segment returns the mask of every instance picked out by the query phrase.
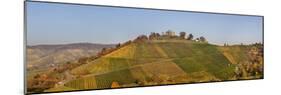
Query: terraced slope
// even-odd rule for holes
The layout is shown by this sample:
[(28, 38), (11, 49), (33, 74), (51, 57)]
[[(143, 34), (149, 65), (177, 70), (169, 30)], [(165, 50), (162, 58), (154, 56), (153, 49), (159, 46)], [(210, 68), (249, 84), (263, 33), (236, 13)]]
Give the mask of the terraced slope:
[(76, 79), (70, 81), (64, 84), (65, 88), (80, 89), (94, 89), (111, 88), (112, 83), (118, 84), (118, 86), (123, 87), (139, 86), (154, 85), (158, 85), (180, 83), (203, 82), (209, 81), (213, 81), (232, 80), (235, 74), (235, 64), (232, 64), (229, 59), (225, 56), (217, 46), (206, 43), (203, 43), (178, 40), (180, 41), (158, 41), (136, 42), (132, 43), (110, 53), (95, 60), (71, 70), (71, 74), (78, 76), (81, 76)]

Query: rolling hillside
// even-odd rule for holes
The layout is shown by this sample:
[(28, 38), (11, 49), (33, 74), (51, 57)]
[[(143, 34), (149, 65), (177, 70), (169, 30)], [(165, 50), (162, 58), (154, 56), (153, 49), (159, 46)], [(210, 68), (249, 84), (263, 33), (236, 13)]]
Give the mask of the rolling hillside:
[[(163, 40), (159, 41), (155, 40), (149, 40), (151, 41), (137, 42), (133, 42), (96, 59), (87, 61), (87, 63), (75, 68), (70, 71), (70, 74), (77, 77), (74, 79), (69, 80), (65, 83), (48, 90), (46, 91), (59, 91), (64, 89), (62, 88), (73, 89), (101, 89), (105, 88), (128, 87), (136, 86), (159, 85), (168, 84), (183, 83), (204, 82), (215, 81), (234, 80), (239, 79), (237, 76), (237, 69), (240, 66), (234, 63), (241, 60), (250, 60), (246, 52), (241, 51), (248, 51), (248, 48), (236, 47), (238, 50), (233, 52), (227, 51), (234, 47), (225, 47), (213, 45), (207, 43), (184, 40)], [(238, 55), (243, 55), (238, 58)], [(241, 52), (237, 51), (240, 50)]]

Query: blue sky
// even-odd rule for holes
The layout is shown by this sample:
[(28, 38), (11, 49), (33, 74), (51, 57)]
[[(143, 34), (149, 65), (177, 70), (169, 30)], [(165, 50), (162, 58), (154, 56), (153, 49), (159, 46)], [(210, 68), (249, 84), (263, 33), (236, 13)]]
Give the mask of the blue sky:
[(254, 16), (243, 16), (235, 15), (215, 14), (199, 13), (189, 12), (167, 11), (123, 8), (92, 6), (87, 6), (64, 4), (51, 3), (29, 2), (27, 4), (27, 45), (50, 44), (61, 44), (85, 42), (109, 44), (123, 42), (133, 39), (139, 35), (144, 34), (148, 35), (152, 32), (158, 32), (160, 33), (169, 30), (177, 32), (184, 31), (188, 33), (192, 33), (195, 37), (204, 36), (210, 43), (219, 44), (227, 43), (232, 44), (262, 42), (262, 17)]

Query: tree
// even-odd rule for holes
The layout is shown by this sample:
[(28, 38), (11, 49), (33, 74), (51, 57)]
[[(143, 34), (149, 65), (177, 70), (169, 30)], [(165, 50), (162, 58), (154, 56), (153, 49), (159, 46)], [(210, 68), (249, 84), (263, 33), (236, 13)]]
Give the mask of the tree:
[(180, 32), (180, 37), (181, 39), (185, 39), (185, 37), (186, 33), (184, 32)]
[(103, 55), (104, 55), (107, 50), (106, 48), (102, 48), (102, 49), (97, 55), (97, 57), (99, 57)]
[(120, 87), (119, 83), (115, 81), (113, 83), (112, 81), (111, 88), (116, 88)]
[(204, 42), (206, 42), (206, 38), (202, 36), (199, 38), (199, 41)]
[(160, 34), (158, 33), (156, 33), (156, 37), (160, 37)]
[(193, 40), (193, 36), (194, 35), (190, 34), (189, 35), (187, 38), (187, 40)]
[(106, 50), (106, 48), (102, 48), (102, 51), (100, 52), (105, 52)]
[(116, 46), (116, 48), (122, 47), (121, 46), (121, 44), (119, 42)]
[(148, 40), (148, 37), (145, 35), (141, 35), (137, 37), (134, 41), (135, 42), (143, 42)]
[(159, 36), (157, 33), (153, 32), (149, 35), (149, 39), (152, 40), (157, 39)]

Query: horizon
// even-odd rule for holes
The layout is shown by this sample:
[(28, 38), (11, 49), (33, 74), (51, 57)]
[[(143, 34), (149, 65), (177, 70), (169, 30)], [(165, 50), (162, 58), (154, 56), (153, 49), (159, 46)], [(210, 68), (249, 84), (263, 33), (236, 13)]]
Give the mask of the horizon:
[(27, 2), (27, 46), (43, 45), (66, 44), (77, 43), (112, 44), (123, 43), (129, 40), (133, 40), (138, 36), (143, 34), (148, 35), (152, 32), (160, 33), (169, 30), (175, 31), (177, 36), (179, 32), (185, 31), (188, 34), (193, 34), (195, 38), (203, 36), (207, 39), (209, 43), (220, 45), (227, 43), (231, 45), (243, 43), (243, 44), (262, 43), (263, 45), (263, 18), (258, 16), (243, 16), (239, 15), (217, 14), (203, 13), (170, 11), (160, 10), (138, 9), (113, 7), (91, 6), (75, 5), (65, 4), (49, 3), (31, 2)]

